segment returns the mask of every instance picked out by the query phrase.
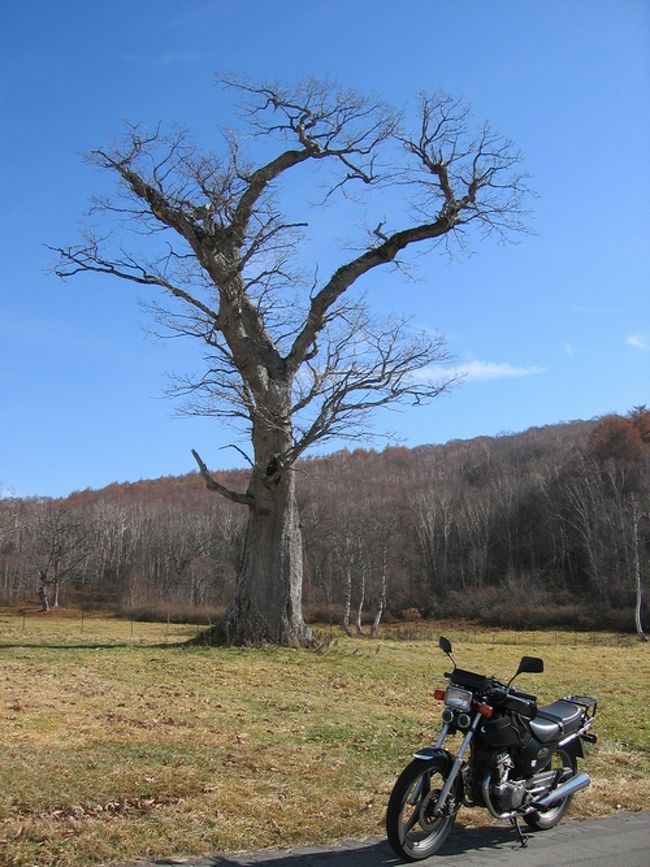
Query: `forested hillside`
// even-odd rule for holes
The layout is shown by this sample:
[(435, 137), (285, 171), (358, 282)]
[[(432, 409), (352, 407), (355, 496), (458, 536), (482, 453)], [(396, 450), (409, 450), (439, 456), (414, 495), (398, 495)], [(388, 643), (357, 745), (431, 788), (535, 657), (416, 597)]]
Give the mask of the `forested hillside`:
[[(492, 624), (594, 626), (634, 629), (634, 608), (650, 564), (650, 412), (641, 406), (624, 417), (614, 416), (531, 429), (523, 433), (408, 449), (342, 451), (328, 457), (302, 461), (297, 468), (305, 547), (306, 579), (303, 598), (308, 612), (355, 626), (360, 615), (364, 625), (379, 617), (466, 617)], [(207, 491), (197, 473), (76, 493), (63, 500), (4, 500), (0, 502), (0, 596), (5, 604), (15, 606), (73, 604), (129, 611), (145, 606), (171, 610), (183, 606), (220, 608), (229, 601), (243, 544), (244, 508)], [(215, 474), (232, 488), (245, 490), (246, 473)]]

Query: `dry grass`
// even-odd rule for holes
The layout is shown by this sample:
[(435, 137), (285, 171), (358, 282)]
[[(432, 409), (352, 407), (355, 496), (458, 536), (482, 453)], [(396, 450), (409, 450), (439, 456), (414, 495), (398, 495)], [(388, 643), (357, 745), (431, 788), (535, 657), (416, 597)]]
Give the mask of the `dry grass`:
[[(430, 642), (337, 640), (322, 655), (288, 650), (184, 649), (172, 643), (194, 634), (195, 628), (137, 624), (132, 638), (129, 623), (94, 618), (85, 620), (83, 635), (78, 621), (43, 617), (38, 624), (0, 616), (0, 715), (4, 740), (0, 758), (0, 862), (10, 865), (77, 865), (291, 845), (381, 833), (385, 803), (395, 777), (415, 747), (434, 740), (439, 711), (431, 697), (432, 683), (447, 667), (443, 655)], [(647, 644), (556, 646), (551, 635), (536, 633), (539, 647), (492, 644), (491, 632), (483, 642), (465, 640), (454, 647), (460, 665), (503, 676), (511, 674), (522, 652), (545, 656), (546, 674), (521, 677), (521, 687), (537, 690), (542, 702), (572, 691), (589, 692), (601, 698), (597, 729), (602, 741), (586, 762), (595, 783), (574, 799), (574, 816), (604, 815), (619, 809), (650, 809), (650, 725), (646, 705), (650, 668)], [(462, 819), (487, 822), (483, 810)]]

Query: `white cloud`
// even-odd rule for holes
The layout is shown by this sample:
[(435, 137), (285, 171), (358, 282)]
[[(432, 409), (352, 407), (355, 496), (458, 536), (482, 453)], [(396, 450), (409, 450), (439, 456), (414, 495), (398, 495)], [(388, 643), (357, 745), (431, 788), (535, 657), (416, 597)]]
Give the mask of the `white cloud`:
[(639, 350), (645, 351), (650, 350), (650, 338), (647, 333), (635, 332), (627, 337), (626, 340), (627, 345)]
[(545, 368), (534, 366), (519, 367), (508, 363), (497, 363), (476, 360), (456, 365), (441, 367), (433, 367), (425, 371), (429, 379), (443, 381), (449, 378), (462, 378), (464, 382), (479, 381), (491, 381), (501, 379), (511, 379), (543, 374), (547, 372)]
[(573, 345), (569, 342), (568, 341), (565, 345), (565, 350), (566, 354), (570, 357), (574, 357), (575, 353), (575, 351)]

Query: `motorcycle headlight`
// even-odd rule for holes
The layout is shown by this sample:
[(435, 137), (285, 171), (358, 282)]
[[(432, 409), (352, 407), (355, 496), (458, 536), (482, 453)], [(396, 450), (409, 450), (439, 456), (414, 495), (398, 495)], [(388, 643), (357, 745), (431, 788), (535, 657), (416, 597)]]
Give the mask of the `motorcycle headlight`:
[(473, 695), (470, 691), (464, 690), (454, 686), (450, 686), (446, 688), (445, 699), (445, 704), (449, 707), (469, 712)]

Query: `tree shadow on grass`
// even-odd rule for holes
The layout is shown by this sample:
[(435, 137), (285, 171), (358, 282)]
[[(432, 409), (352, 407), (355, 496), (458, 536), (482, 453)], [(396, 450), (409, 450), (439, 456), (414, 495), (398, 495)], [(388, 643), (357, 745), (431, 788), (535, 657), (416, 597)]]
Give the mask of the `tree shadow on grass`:
[(13, 643), (0, 643), (0, 651), (11, 649), (38, 649), (61, 650), (77, 650), (81, 649), (94, 650), (141, 647), (171, 647), (174, 645), (153, 645), (130, 642), (98, 643), (99, 642), (87, 643), (68, 644), (54, 643), (26, 643), (17, 642)]

